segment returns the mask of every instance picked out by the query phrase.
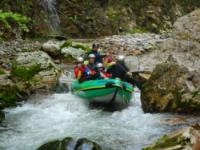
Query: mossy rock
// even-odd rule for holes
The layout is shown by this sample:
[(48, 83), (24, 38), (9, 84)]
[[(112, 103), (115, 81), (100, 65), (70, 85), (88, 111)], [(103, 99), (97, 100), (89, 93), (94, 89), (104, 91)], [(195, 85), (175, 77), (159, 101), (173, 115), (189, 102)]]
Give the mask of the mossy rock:
[(16, 104), (16, 102), (21, 101), (25, 99), (26, 99), (27, 94), (23, 91), (19, 89), (16, 85), (12, 85), (14, 86), (1, 86), (0, 89), (0, 109), (3, 109), (10, 106), (15, 106)]
[(0, 75), (4, 75), (5, 73), (1, 68), (0, 71)]
[(157, 142), (153, 145), (149, 147), (142, 149), (145, 150), (156, 150), (165, 149), (169, 148), (169, 149), (173, 147), (174, 149), (172, 150), (182, 150), (184, 146), (185, 146), (187, 142), (182, 136), (178, 135), (174, 137), (172, 137), (172, 138), (166, 135), (164, 135), (164, 136), (157, 140)]
[(85, 51), (89, 51), (92, 49), (86, 44), (82, 43), (78, 43), (71, 40), (69, 40), (65, 42), (61, 47), (61, 49), (64, 48), (72, 47), (77, 49), (81, 49)]
[(69, 150), (67, 149), (74, 150), (102, 150), (100, 146), (94, 142), (91, 141), (85, 138), (84, 138), (77, 140), (72, 139), (74, 138), (68, 137), (61, 140), (57, 140), (49, 142), (39, 147), (37, 150)]
[(24, 66), (19, 66), (16, 64), (15, 63), (12, 67), (11, 73), (11, 77), (14, 78), (18, 78), (24, 81), (28, 81), (30, 80), (37, 74), (44, 69), (41, 68), (41, 65), (36, 64), (28, 67)]

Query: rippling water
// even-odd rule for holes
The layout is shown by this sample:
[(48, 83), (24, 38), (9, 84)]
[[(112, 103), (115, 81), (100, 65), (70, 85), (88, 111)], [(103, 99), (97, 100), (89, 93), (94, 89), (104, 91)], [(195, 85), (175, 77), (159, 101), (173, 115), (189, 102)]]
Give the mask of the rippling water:
[(121, 111), (109, 112), (105, 112), (98, 109), (91, 109), (80, 99), (69, 93), (67, 94), (56, 94), (49, 96), (36, 96), (21, 106), (5, 110), (6, 114), (6, 119), (4, 123), (5, 127), (0, 127), (0, 149), (11, 150), (34, 150), (42, 144), (48, 141), (69, 136), (77, 138), (85, 137), (98, 142), (104, 149), (123, 150), (139, 150), (151, 143), (157, 138), (164, 134), (169, 132), (175, 128), (179, 128), (181, 126), (174, 125), (174, 126), (164, 123), (173, 116), (165, 114), (164, 115), (156, 114), (144, 114), (140, 105), (140, 94), (138, 93), (134, 94), (131, 106)]

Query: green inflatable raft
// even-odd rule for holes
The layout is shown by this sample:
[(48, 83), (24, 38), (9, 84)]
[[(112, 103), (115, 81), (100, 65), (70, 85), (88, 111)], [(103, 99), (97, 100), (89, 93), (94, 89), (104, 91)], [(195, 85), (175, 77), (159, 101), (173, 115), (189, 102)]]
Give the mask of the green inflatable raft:
[(132, 92), (134, 91), (134, 87), (130, 84), (126, 82), (124, 82), (118, 79), (103, 79), (101, 80), (93, 80), (87, 81), (80, 83), (76, 80), (73, 82), (71, 87), (72, 89), (72, 93), (84, 99), (89, 102), (96, 102), (112, 104), (113, 103), (120, 105), (128, 105), (132, 97)]

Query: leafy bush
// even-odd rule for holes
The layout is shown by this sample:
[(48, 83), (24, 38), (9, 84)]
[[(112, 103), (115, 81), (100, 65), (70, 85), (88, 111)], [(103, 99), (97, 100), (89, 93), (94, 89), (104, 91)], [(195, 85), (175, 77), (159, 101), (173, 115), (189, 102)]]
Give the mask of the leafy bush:
[(0, 12), (0, 29), (1, 35), (0, 39), (3, 40), (1, 39), (6, 39), (11, 38), (11, 34), (12, 34), (14, 29), (18, 29), (21, 33), (24, 32), (29, 32), (28, 24), (29, 24), (30, 19), (27, 17), (16, 13), (8, 12)]
[(39, 65), (33, 65), (29, 67), (28, 67), (13, 65), (11, 73), (11, 76), (15, 78), (19, 78), (23, 80), (27, 81), (31, 79), (38, 73), (42, 70), (41, 66)]
[(2, 75), (6, 73), (4, 71), (0, 69), (0, 75)]

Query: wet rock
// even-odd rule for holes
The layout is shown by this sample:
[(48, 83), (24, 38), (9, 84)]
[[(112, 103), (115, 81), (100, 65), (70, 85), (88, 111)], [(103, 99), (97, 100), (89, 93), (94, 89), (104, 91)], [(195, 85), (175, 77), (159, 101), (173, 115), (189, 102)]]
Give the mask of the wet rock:
[(101, 150), (101, 147), (96, 143), (85, 138), (81, 139), (75, 140), (72, 138), (68, 137), (61, 140), (57, 140), (50, 142), (47, 143), (39, 147), (37, 150), (57, 150), (55, 149), (64, 150)]
[(200, 148), (200, 126), (198, 125), (193, 125), (193, 126), (183, 129), (180, 130), (175, 132), (168, 135), (166, 135), (161, 138), (155, 142), (156, 143), (148, 147), (143, 149), (144, 150), (181, 150), (185, 149), (190, 150), (199, 150)]
[(190, 71), (186, 67), (178, 63), (176, 59), (171, 56), (166, 62), (156, 66), (150, 78), (142, 87), (142, 95), (141, 93), (142, 104), (143, 110), (146, 112), (178, 112), (187, 113), (200, 112), (200, 91), (199, 84), (197, 84), (193, 81), (199, 81), (199, 78), (200, 72), (194, 72), (197, 74), (193, 74), (195, 73)]
[(0, 124), (5, 118), (5, 116), (4, 111), (3, 113), (0, 109)]
[(61, 41), (57, 40), (51, 40), (47, 41), (47, 42), (43, 44), (42, 49), (42, 50), (46, 52), (51, 56), (54, 58), (62, 56), (61, 55), (61, 49), (62, 45), (67, 41), (63, 40)]
[(187, 39), (185, 40), (190, 39), (195, 40), (199, 42), (200, 42), (200, 29), (199, 31), (200, 27), (200, 9), (198, 9), (194, 11), (189, 14), (182, 17), (177, 20), (174, 24), (174, 32), (175, 36), (181, 39)]

